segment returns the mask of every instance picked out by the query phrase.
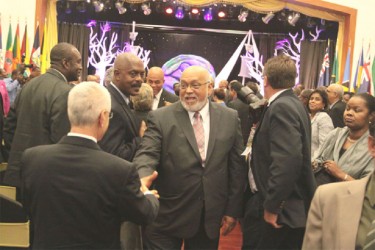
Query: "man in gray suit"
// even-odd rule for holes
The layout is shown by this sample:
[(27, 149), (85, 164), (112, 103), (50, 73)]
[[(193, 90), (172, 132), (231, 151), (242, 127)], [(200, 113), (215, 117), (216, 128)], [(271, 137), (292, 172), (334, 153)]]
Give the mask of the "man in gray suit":
[(67, 97), (72, 86), (67, 83), (73, 81), (77, 81), (82, 71), (81, 58), (81, 54), (73, 45), (66, 43), (60, 43), (53, 47), (50, 54), (51, 68), (43, 75), (33, 79), (24, 86), (18, 95), (6, 121), (4, 132), (4, 138), (7, 144), (11, 145), (8, 168), (5, 174), (4, 182), (10, 186), (20, 187), (20, 169), (19, 165), (22, 154), (25, 149), (38, 145), (53, 144), (57, 143), (69, 130), (70, 126), (67, 114)]
[(150, 187), (149, 176), (156, 170), (159, 174), (157, 180), (153, 183), (160, 195), (160, 210), (156, 221), (145, 229), (144, 240), (146, 249), (180, 249), (184, 241), (184, 249), (217, 249), (221, 224), (223, 236), (228, 234), (236, 224), (237, 218), (242, 216), (243, 191), (245, 178), (245, 169), (244, 160), (241, 155), (243, 147), (240, 125), (237, 112), (207, 100), (212, 91), (213, 85), (209, 72), (205, 68), (197, 66), (191, 66), (182, 73), (180, 80), (181, 84), (180, 101), (163, 108), (150, 112), (148, 120), (148, 126), (139, 149), (133, 161), (139, 172), (143, 183)]
[[(55, 145), (44, 145), (27, 149), (24, 153), (21, 161), (24, 199), (23, 203), (31, 219), (33, 241), (33, 249), (120, 249), (120, 226), (122, 221), (129, 220), (135, 223), (144, 224), (152, 222), (158, 213), (158, 195), (155, 189), (151, 191), (141, 184), (137, 171), (131, 163), (101, 150), (97, 144), (105, 133), (112, 116), (110, 95), (106, 89), (94, 82), (84, 82), (73, 88), (68, 97), (68, 114), (71, 125), (71, 131)], [(155, 172), (153, 178), (157, 177)]]

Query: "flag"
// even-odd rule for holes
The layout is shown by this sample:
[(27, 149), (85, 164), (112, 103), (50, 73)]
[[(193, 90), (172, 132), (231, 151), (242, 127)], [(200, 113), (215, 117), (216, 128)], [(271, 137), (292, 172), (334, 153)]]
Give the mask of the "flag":
[[(27, 23), (25, 26), (25, 29), (22, 41), (20, 53), (21, 53), (22, 63), (28, 64), (26, 63), (29, 62), (29, 45), (27, 33)], [(27, 74), (27, 77), (30, 73), (30, 69), (28, 67), (25, 69), (25, 73)]]
[(50, 67), (50, 52), (53, 47), (58, 43), (58, 37), (57, 39), (58, 34), (57, 29), (57, 17), (56, 19), (57, 14), (56, 1), (47, 1), (46, 19), (45, 26), (46, 27), (48, 32), (48, 37), (45, 32), (44, 35), (43, 56), (43, 62), (41, 70), (42, 74), (43, 73)]
[(13, 70), (17, 69), (17, 65), (20, 63), (21, 63), (20, 43), (19, 26), (19, 24), (17, 24), (16, 33), (14, 38), (13, 47), (13, 51), (12, 49), (13, 55), (13, 67), (12, 65)]
[(350, 69), (351, 71), (350, 65), (351, 49), (349, 46), (348, 49), (345, 65), (344, 74), (342, 84), (344, 86), (349, 87), (350, 91), (352, 92), (354, 88), (353, 87), (350, 83)]
[(353, 82), (353, 86), (354, 92), (357, 92), (359, 88), (361, 83), (360, 82), (362, 74), (363, 64), (363, 48), (362, 46), (358, 61), (357, 65)]
[(40, 58), (41, 50), (40, 45), (39, 30), (39, 26), (38, 24), (35, 32), (35, 36), (34, 39), (33, 46), (29, 62), (31, 64), (33, 64), (39, 67), (40, 67)]
[(47, 68), (46, 64), (48, 63), (47, 60), (47, 47), (46, 49), (47, 43), (47, 23), (45, 22), (44, 24), (42, 40), (41, 49), (41, 56), (40, 54), (41, 62), (41, 72), (42, 74), (45, 73)]
[(373, 90), (370, 83), (371, 83), (370, 65), (371, 61), (371, 58), (370, 43), (368, 49), (366, 56), (363, 62), (362, 73), (361, 78), (360, 76), (361, 83), (360, 87), (358, 91), (360, 93), (369, 93), (373, 95)]
[(329, 54), (329, 41), (327, 46), (323, 60), (322, 67), (319, 75), (319, 79), (318, 82), (317, 87), (324, 86), (328, 86), (329, 82), (330, 84), (329, 77), (329, 67), (330, 63)]
[(7, 41), (6, 50), (5, 59), (4, 68), (6, 72), (10, 75), (12, 70), (12, 61), (13, 57), (12, 50), (12, 31), (11, 24), (9, 24), (9, 27)]
[(3, 51), (2, 46), (2, 34), (1, 21), (1, 17), (0, 20), (0, 67), (2, 67), (4, 63)]
[(331, 83), (335, 83), (339, 81), (339, 67), (337, 55), (337, 51), (335, 54), (333, 66), (331, 76)]

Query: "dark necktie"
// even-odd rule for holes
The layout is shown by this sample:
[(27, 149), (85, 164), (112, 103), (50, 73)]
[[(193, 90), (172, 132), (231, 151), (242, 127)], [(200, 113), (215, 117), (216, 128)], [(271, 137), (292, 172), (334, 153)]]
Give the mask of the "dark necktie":
[(195, 112), (194, 115), (193, 129), (194, 129), (195, 136), (197, 143), (200, 155), (202, 160), (202, 164), (204, 164), (205, 160), (205, 140), (204, 129), (202, 120), (201, 116), (199, 112)]

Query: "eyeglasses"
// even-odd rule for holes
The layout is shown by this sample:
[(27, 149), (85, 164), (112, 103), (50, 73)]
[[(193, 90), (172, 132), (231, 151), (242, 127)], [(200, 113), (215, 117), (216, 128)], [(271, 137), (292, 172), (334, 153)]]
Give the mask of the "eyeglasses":
[(113, 112), (111, 111), (107, 111), (109, 115), (108, 114), (109, 119), (112, 119), (113, 117)]
[(209, 81), (208, 81), (204, 83), (194, 83), (190, 84), (184, 83), (180, 83), (180, 89), (187, 89), (189, 87), (193, 89), (198, 89), (203, 85), (205, 85), (211, 82)]

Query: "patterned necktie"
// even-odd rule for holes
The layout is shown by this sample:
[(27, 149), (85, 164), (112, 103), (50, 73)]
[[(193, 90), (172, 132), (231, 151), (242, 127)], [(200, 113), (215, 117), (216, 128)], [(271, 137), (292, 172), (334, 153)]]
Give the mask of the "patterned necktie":
[(375, 220), (373, 220), (368, 233), (366, 237), (365, 244), (363, 248), (363, 250), (368, 250), (373, 249), (371, 250), (375, 249)]
[(193, 127), (197, 143), (200, 155), (202, 160), (202, 164), (204, 164), (205, 160), (205, 138), (203, 125), (201, 116), (199, 112), (195, 112), (194, 114), (194, 118)]

